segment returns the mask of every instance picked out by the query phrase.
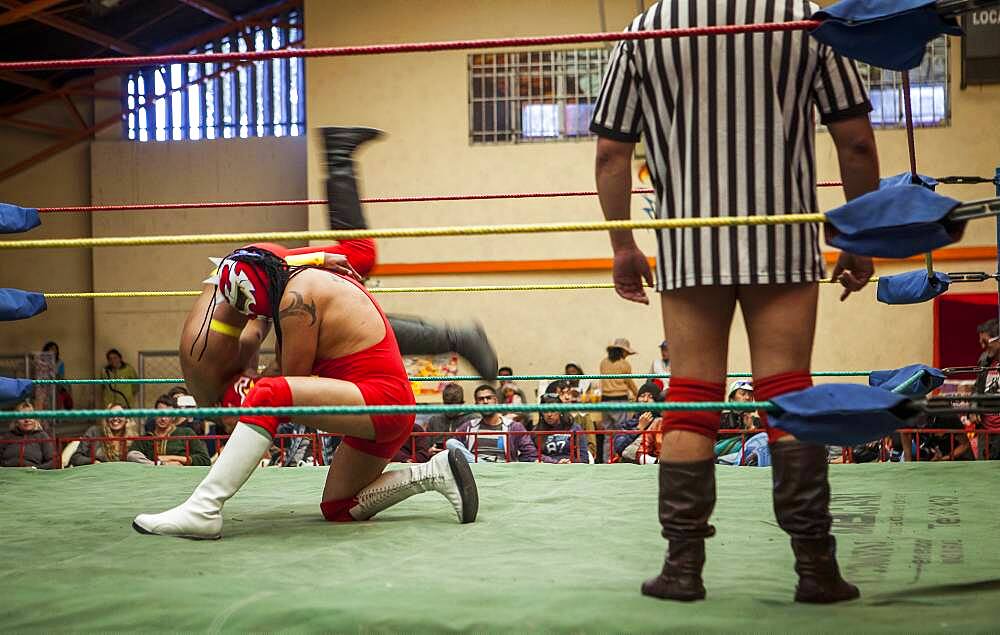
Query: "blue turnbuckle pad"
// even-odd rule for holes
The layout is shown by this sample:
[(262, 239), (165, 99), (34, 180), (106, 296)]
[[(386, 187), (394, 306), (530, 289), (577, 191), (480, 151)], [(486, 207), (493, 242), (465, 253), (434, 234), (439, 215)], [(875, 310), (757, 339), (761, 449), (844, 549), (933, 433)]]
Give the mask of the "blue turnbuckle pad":
[(871, 372), (868, 385), (890, 391), (897, 394), (908, 396), (924, 396), (944, 383), (947, 375), (941, 370), (921, 364), (915, 364), (896, 369)]
[(877, 285), (877, 300), (882, 303), (894, 305), (914, 304), (924, 302), (934, 298), (948, 290), (952, 280), (948, 274), (940, 272), (935, 272), (931, 275), (924, 269), (886, 276), (880, 276)]
[(840, 384), (833, 383), (819, 385), (800, 391), (785, 394), (771, 400), (780, 411), (769, 415), (771, 425), (791, 434), (802, 442), (844, 446), (862, 444), (884, 437), (906, 424), (910, 415), (909, 400), (905, 395), (896, 394), (883, 389), (856, 384)]
[(46, 310), (47, 306), (44, 294), (8, 288), (0, 288), (0, 321), (9, 321), (30, 318)]
[(811, 15), (812, 19), (821, 20), (822, 24), (810, 32), (813, 37), (842, 55), (882, 68), (900, 71), (912, 69), (920, 65), (925, 54), (927, 43), (941, 35), (963, 35), (962, 30), (953, 16), (939, 10), (934, 0), (842, 0)]

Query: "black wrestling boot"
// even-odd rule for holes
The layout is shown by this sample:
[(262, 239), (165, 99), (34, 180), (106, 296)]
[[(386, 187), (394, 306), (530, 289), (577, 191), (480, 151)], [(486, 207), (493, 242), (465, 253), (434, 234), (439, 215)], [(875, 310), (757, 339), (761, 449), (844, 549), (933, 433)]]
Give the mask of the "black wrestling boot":
[(325, 156), (328, 172), (327, 193), (330, 229), (366, 229), (367, 225), (359, 198), (354, 166), (353, 153), (359, 146), (368, 141), (382, 136), (382, 131), (370, 128), (329, 127), (321, 129), (325, 146)]
[(489, 339), (480, 324), (475, 322), (465, 326), (457, 326), (447, 322), (435, 324), (413, 317), (390, 314), (387, 317), (396, 337), (402, 355), (437, 354), (455, 352), (470, 362), (483, 379), (490, 381), (496, 380), (498, 368), (498, 359)]
[(796, 602), (825, 604), (855, 599), (860, 596), (859, 589), (842, 578), (837, 564), (835, 539), (830, 533), (832, 519), (829, 511), (830, 493), (828, 478), (827, 452), (824, 446), (791, 441), (771, 443), (774, 511), (779, 525), (791, 538), (791, 544), (796, 561), (795, 570), (799, 577), (795, 595)]
[(704, 599), (706, 594), (702, 579), (702, 572), (705, 561), (705, 538), (715, 535), (715, 528), (708, 523), (716, 501), (715, 465), (714, 458), (702, 461), (679, 463), (659, 463), (659, 518), (663, 535), (669, 543), (664, 565), (659, 575), (643, 582), (641, 590), (644, 595), (680, 601), (691, 601)]

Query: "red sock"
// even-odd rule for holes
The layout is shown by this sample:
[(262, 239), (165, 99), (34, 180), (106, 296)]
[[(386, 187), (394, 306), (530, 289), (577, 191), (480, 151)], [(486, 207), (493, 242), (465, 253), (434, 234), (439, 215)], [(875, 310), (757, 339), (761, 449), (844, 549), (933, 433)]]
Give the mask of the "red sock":
[[(257, 380), (243, 402), (241, 407), (276, 407), (293, 405), (292, 395), (287, 379), (280, 377), (264, 377)], [(244, 415), (239, 417), (241, 422), (258, 426), (270, 433), (272, 437), (277, 433), (277, 428), (281, 419), (287, 419), (287, 417), (281, 417), (265, 415)]]
[[(802, 390), (812, 387), (813, 383), (810, 372), (806, 370), (801, 370), (782, 373), (754, 380), (754, 398), (758, 401), (767, 401), (785, 394)], [(769, 443), (773, 443), (782, 437), (789, 436), (786, 432), (769, 426), (766, 412), (760, 410), (759, 414), (761, 423), (767, 431)]]
[[(682, 430), (696, 433), (714, 440), (720, 427), (721, 416), (719, 411), (680, 411), (670, 410), (663, 413), (662, 430), (666, 432), (677, 430)], [(667, 396), (667, 402), (722, 402), (725, 398), (725, 385), (720, 383), (711, 383), (689, 378), (673, 376), (670, 381)]]
[(320, 507), (324, 517), (327, 521), (334, 522), (352, 522), (356, 520), (348, 511), (358, 503), (357, 498), (353, 497), (349, 499), (344, 499), (325, 501), (321, 503)]

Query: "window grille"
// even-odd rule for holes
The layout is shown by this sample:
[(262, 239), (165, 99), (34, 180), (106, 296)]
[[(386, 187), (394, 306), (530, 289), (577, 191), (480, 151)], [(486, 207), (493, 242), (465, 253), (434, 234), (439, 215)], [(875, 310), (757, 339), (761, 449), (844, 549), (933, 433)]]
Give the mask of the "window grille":
[[(925, 58), (920, 66), (910, 71), (911, 105), (914, 127), (929, 127), (946, 125), (950, 117), (949, 62), (948, 58), (949, 46), (947, 37), (943, 36), (928, 43)], [(859, 63), (858, 67), (869, 91), (869, 96), (874, 109), (870, 114), (872, 125), (877, 128), (894, 128), (905, 127), (905, 117), (902, 81), (900, 72), (886, 70)]]
[[(469, 133), (471, 143), (531, 142), (589, 137), (590, 121), (608, 59), (608, 49), (589, 49), (476, 54), (468, 56), (469, 92)], [(914, 125), (918, 127), (946, 126), (950, 117), (949, 44), (947, 37), (942, 36), (928, 43), (925, 59), (919, 67), (910, 71), (911, 101)], [(870, 117), (875, 128), (897, 128), (905, 126), (901, 73), (859, 63), (858, 67), (874, 108)]]
[[(219, 64), (199, 63), (181, 63), (140, 69), (123, 77), (124, 114), (123, 125), (125, 138), (140, 141), (192, 140), (223, 138), (275, 136), (297, 136), (305, 134), (304, 59), (296, 58)], [(272, 18), (267, 24), (253, 26), (191, 51), (190, 53), (274, 50), (302, 44), (303, 38), (302, 14), (299, 9)]]
[(474, 54), (468, 56), (470, 142), (475, 143), (526, 142), (585, 138), (590, 136), (589, 125), (608, 59), (609, 49), (588, 49)]

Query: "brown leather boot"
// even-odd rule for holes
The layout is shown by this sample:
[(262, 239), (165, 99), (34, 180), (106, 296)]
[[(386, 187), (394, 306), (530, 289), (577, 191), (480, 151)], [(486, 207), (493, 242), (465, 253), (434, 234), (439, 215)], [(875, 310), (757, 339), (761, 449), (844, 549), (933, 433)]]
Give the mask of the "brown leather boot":
[(704, 539), (714, 535), (715, 529), (708, 522), (716, 501), (715, 466), (713, 458), (703, 461), (680, 463), (660, 463), (659, 468), (659, 516), (663, 536), (668, 539), (669, 545), (662, 571), (659, 575), (644, 582), (641, 588), (644, 595), (681, 601), (690, 601), (704, 599), (706, 594), (702, 579), (702, 571), (705, 560), (705, 548)]
[(799, 576), (794, 601), (806, 603), (831, 603), (855, 599), (861, 596), (858, 588), (844, 580), (841, 576), (836, 558), (836, 542), (830, 531), (832, 520), (829, 510), (830, 493), (826, 447), (792, 441), (771, 444), (774, 510), (779, 526), (790, 535), (792, 548), (796, 559), (795, 570)]

